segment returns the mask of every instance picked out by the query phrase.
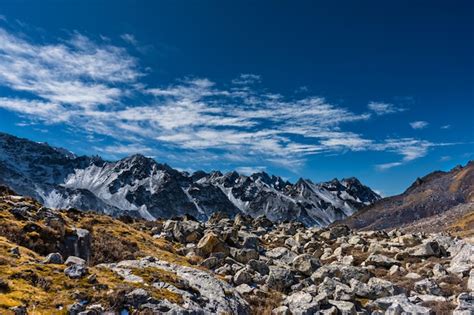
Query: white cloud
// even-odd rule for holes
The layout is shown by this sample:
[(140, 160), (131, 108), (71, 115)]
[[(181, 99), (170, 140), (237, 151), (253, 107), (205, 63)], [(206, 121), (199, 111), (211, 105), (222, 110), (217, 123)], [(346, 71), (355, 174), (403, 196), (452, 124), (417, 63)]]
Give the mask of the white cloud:
[(376, 165), (376, 168), (380, 171), (384, 171), (389, 169), (395, 167), (402, 165), (402, 163), (400, 162), (390, 162), (392, 163), (388, 163), (380, 164)]
[(239, 77), (232, 80), (232, 83), (238, 85), (247, 85), (256, 83), (261, 81), (261, 77), (260, 75), (252, 74), (241, 74)]
[(446, 125), (441, 126), (441, 129), (450, 129), (451, 127), (452, 126), (448, 124)]
[(424, 121), (414, 121), (409, 123), (412, 128), (415, 129), (422, 129), (426, 128), (429, 124), (428, 122)]
[[(370, 139), (359, 133), (350, 131), (350, 123), (369, 121), (371, 113), (357, 113), (316, 96), (289, 97), (253, 87), (253, 83), (261, 82), (261, 76), (253, 74), (241, 74), (229, 88), (224, 88), (207, 78), (186, 78), (168, 86), (149, 87), (139, 81), (143, 74), (139, 69), (138, 62), (122, 48), (110, 45), (109, 41), (98, 43), (76, 32), (67, 40), (60, 40), (56, 43), (33, 43), (29, 40), (12, 34), (0, 28), (0, 84), (16, 91), (27, 92), (30, 97), (20, 98), (0, 97), (0, 108), (19, 113), (23, 118), (48, 124), (62, 123), (88, 135), (105, 135), (119, 141), (116, 145), (95, 149), (109, 155), (121, 155), (137, 153), (153, 154), (157, 152), (151, 148), (162, 146), (178, 150), (177, 159), (193, 161), (197, 155), (207, 159), (224, 158), (228, 161), (239, 161), (247, 165), (257, 163), (273, 163), (294, 170), (302, 166), (307, 156), (317, 154), (337, 153), (347, 151), (389, 151), (401, 156), (402, 160), (380, 165), (379, 170), (394, 167), (424, 156), (434, 144), (423, 140), (411, 139)], [(402, 111), (391, 104), (371, 102), (368, 109), (379, 115)], [(122, 38), (130, 43), (136, 40), (131, 34), (123, 34)], [(140, 104), (132, 104), (139, 98)]]
[(138, 43), (134, 35), (127, 33), (125, 33), (120, 36), (124, 41), (128, 43), (136, 46)]
[(266, 167), (264, 166), (243, 166), (241, 167), (237, 167), (236, 170), (238, 173), (246, 175), (253, 175), (251, 174), (262, 172), (266, 170)]
[(393, 104), (381, 102), (370, 102), (368, 105), (369, 110), (370, 110), (376, 113), (374, 114), (381, 115), (389, 114), (393, 113), (400, 112), (407, 110), (404, 108), (398, 108), (393, 105)]
[(81, 34), (75, 33), (69, 40), (54, 44), (34, 44), (22, 38), (11, 34), (4, 29), (0, 29), (0, 84), (15, 90), (26, 92), (50, 102), (66, 104), (82, 107), (89, 107), (101, 104), (109, 104), (116, 101), (126, 93), (120, 88), (121, 84), (127, 84), (135, 81), (141, 74), (136, 68), (136, 60), (128, 55), (125, 50), (114, 46), (103, 44), (97, 44)]

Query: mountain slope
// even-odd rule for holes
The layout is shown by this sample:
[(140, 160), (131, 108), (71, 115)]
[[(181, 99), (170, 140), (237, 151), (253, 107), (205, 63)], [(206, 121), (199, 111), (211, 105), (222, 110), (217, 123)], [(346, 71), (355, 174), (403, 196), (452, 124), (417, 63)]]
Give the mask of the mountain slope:
[(362, 209), (351, 217), (341, 222), (353, 228), (362, 229), (385, 229), (399, 227), (420, 231), (442, 231), (462, 216), (474, 210), (474, 162), (470, 161), (465, 167), (459, 166), (448, 172), (436, 171), (422, 178), (418, 178), (405, 192), (399, 195), (382, 199), (369, 206)]
[(188, 214), (202, 220), (209, 218), (215, 211), (221, 211), (233, 216), (241, 212), (255, 217), (263, 214), (273, 221), (298, 220), (307, 225), (324, 226), (353, 214), (357, 209), (370, 204), (380, 198), (377, 194), (354, 178), (339, 180), (335, 179), (329, 182), (316, 184), (308, 180), (301, 179), (293, 185), (279, 177), (269, 175), (263, 172), (247, 176), (232, 172), (225, 174), (218, 172), (207, 173), (200, 171), (190, 174), (178, 171), (165, 164), (161, 164), (152, 159), (139, 155), (134, 155), (115, 162), (105, 161), (98, 157), (77, 156), (65, 150), (0, 133), (0, 184), (5, 184), (21, 194), (34, 197), (50, 208), (77, 208), (83, 210), (93, 210), (111, 215), (127, 215), (141, 217), (150, 220)]

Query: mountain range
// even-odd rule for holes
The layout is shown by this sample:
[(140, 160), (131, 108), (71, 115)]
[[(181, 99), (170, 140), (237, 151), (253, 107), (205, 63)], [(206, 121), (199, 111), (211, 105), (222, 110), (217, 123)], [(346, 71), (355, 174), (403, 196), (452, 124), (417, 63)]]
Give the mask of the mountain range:
[(464, 166), (459, 165), (447, 172), (436, 171), (417, 179), (406, 191), (399, 195), (381, 199), (374, 203), (362, 209), (350, 217), (346, 218), (341, 222), (352, 228), (357, 229), (371, 230), (400, 228), (414, 232), (422, 231), (431, 232), (436, 232), (445, 230), (455, 223), (462, 224), (464, 218), (464, 223), (470, 225), (461, 228), (474, 234), (474, 161), (470, 161)]
[(20, 138), (0, 132), (0, 184), (4, 184), (21, 194), (35, 198), (50, 208), (76, 208), (82, 210), (91, 210), (115, 216), (127, 215), (152, 220), (158, 218), (167, 218), (187, 214), (201, 220), (208, 219), (214, 212), (221, 211), (232, 217), (240, 212), (255, 217), (263, 215), (273, 221), (297, 220), (308, 226), (324, 226), (352, 215), (359, 209), (370, 205), (380, 199), (379, 195), (355, 178), (350, 178), (314, 184), (311, 180), (301, 178), (293, 184), (279, 177), (260, 172), (247, 176), (234, 172), (222, 173), (218, 171), (209, 172), (197, 171), (191, 174), (174, 169), (166, 164), (157, 163), (154, 159), (137, 154), (117, 161), (107, 161), (97, 156), (78, 156), (64, 149)]

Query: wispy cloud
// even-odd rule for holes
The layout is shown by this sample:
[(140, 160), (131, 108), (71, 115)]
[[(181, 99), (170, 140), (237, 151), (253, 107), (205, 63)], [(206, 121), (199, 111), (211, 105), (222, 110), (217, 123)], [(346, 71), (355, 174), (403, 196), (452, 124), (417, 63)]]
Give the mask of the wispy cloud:
[(405, 108), (397, 107), (394, 105), (389, 103), (379, 102), (370, 102), (368, 105), (369, 110), (373, 111), (376, 115), (384, 115), (399, 112), (405, 111), (406, 109)]
[(441, 126), (441, 129), (450, 129), (451, 127), (452, 126), (448, 124), (446, 125)]
[(426, 128), (429, 124), (428, 122), (424, 121), (414, 121), (409, 123), (412, 128), (415, 129), (422, 129)]
[(246, 175), (251, 175), (255, 173), (262, 172), (266, 170), (266, 167), (264, 166), (243, 166), (241, 167), (237, 167), (236, 170), (238, 173)]
[(375, 165), (378, 170), (386, 170), (394, 167), (403, 165), (414, 160), (418, 159), (427, 155), (429, 150), (434, 147), (454, 145), (456, 143), (434, 143), (429, 141), (416, 139), (412, 138), (403, 138), (399, 139), (387, 139), (384, 143), (374, 144), (373, 150), (378, 151), (391, 152), (396, 153), (402, 156), (402, 159), (399, 161)]
[(4, 29), (0, 29), (0, 84), (7, 86), (15, 90), (25, 92), (42, 99), (49, 103), (53, 102), (60, 106), (66, 105), (85, 108), (113, 103), (126, 93), (120, 86), (133, 82), (142, 74), (136, 70), (137, 65), (136, 60), (128, 55), (124, 49), (104, 44), (100, 45), (78, 33), (74, 33), (70, 39), (54, 44), (34, 44), (24, 39), (11, 34)]
[(137, 45), (138, 43), (134, 35), (127, 33), (123, 34), (120, 37), (126, 42), (133, 45)]
[[(316, 96), (287, 96), (260, 88), (261, 76), (254, 74), (242, 74), (228, 84), (219, 84), (207, 78), (185, 78), (166, 86), (148, 86), (142, 83), (142, 72), (137, 60), (123, 48), (111, 45), (109, 40), (95, 41), (79, 33), (73, 33), (67, 40), (61, 39), (51, 43), (38, 43), (0, 28), (0, 84), (27, 97), (0, 97), (0, 108), (16, 112), (25, 119), (46, 124), (64, 124), (89, 136), (104, 135), (113, 138), (117, 143), (112, 146), (97, 147), (96, 151), (109, 155), (124, 155), (136, 153), (157, 154), (155, 147), (163, 148), (170, 157), (178, 150), (177, 159), (195, 161), (197, 155), (209, 160), (217, 157), (231, 161), (249, 165), (277, 164), (293, 170), (303, 165), (309, 155), (335, 153), (350, 151), (387, 151), (400, 155), (403, 160), (381, 165), (378, 169), (387, 169), (424, 156), (434, 144), (423, 140), (409, 138), (399, 139), (372, 139), (358, 132), (351, 131), (351, 124), (370, 121), (371, 112), (357, 113)], [(371, 102), (368, 106), (370, 111), (380, 115), (403, 111), (391, 104)], [(131, 44), (137, 40), (130, 34), (123, 34), (121, 38)]]
[(232, 82), (234, 84), (240, 85), (244, 85), (253, 84), (261, 81), (261, 77), (260, 75), (252, 74), (242, 74), (237, 78), (233, 79)]
[(395, 167), (402, 165), (402, 162), (392, 162), (388, 163), (380, 164), (376, 165), (377, 170), (382, 171), (384, 171), (392, 168)]

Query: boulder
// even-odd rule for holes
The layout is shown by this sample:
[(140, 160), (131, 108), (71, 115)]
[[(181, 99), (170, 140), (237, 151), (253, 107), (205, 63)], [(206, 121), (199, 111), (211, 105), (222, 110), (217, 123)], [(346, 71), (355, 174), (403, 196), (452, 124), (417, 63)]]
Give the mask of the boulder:
[(404, 276), (405, 278), (415, 280), (420, 279), (423, 277), (420, 274), (412, 272), (409, 273)]
[(356, 315), (356, 310), (355, 306), (352, 302), (344, 301), (329, 300), (329, 304), (330, 304), (336, 307), (339, 313), (345, 315)]
[(68, 315), (77, 315), (86, 309), (85, 308), (81, 303), (75, 303), (73, 304), (72, 304), (67, 307)]
[(200, 239), (196, 247), (196, 253), (202, 257), (206, 257), (215, 252), (228, 252), (228, 249), (224, 242), (214, 233), (213, 232), (209, 232)]
[(428, 241), (426, 242), (421, 244), (413, 248), (409, 251), (410, 255), (414, 257), (432, 257), (430, 256), (440, 257), (446, 253), (445, 249), (435, 241)]
[(442, 277), (448, 274), (445, 268), (440, 264), (435, 264), (435, 266), (433, 268), (433, 275), (436, 277)]
[(150, 295), (147, 291), (142, 288), (138, 288), (130, 292), (125, 295), (125, 299), (127, 303), (136, 308), (143, 304), (147, 302), (147, 301), (150, 297)]
[(43, 261), (43, 263), (48, 264), (63, 264), (64, 261), (62, 255), (59, 253), (51, 253), (47, 255)]
[(320, 267), (320, 262), (315, 258), (311, 255), (307, 254), (301, 254), (303, 255), (296, 256), (293, 260), (292, 264), (295, 269), (301, 273), (307, 276), (309, 276)]
[(293, 273), (289, 270), (284, 268), (276, 267), (270, 267), (270, 272), (266, 281), (266, 284), (268, 287), (277, 291), (284, 292), (288, 290), (294, 283), (295, 279)]
[(313, 301), (313, 297), (311, 294), (304, 292), (297, 292), (290, 295), (285, 299), (285, 303), (287, 304), (290, 310), (291, 314), (311, 315), (316, 313), (319, 309), (319, 305), (317, 301)]
[(233, 280), (234, 284), (238, 286), (238, 285), (245, 284), (250, 284), (252, 281), (252, 277), (250, 273), (245, 269), (247, 268), (242, 268), (241, 270), (237, 271), (237, 273), (233, 276)]
[(419, 305), (411, 303), (405, 295), (401, 294), (402, 295), (397, 295), (393, 296), (380, 298), (372, 302), (372, 304), (381, 309), (385, 311), (385, 314), (389, 314), (396, 315), (401, 314), (404, 312), (408, 314), (426, 315), (430, 315), (431, 311), (429, 308)]
[(400, 265), (400, 262), (392, 258), (390, 258), (384, 255), (378, 254), (371, 254), (367, 259), (365, 262), (366, 265), (374, 265), (375, 267), (390, 268), (394, 265)]
[(79, 257), (74, 256), (70, 256), (66, 259), (65, 264), (66, 266), (77, 265), (85, 265), (86, 263), (87, 262), (83, 259)]
[(415, 283), (414, 288), (415, 291), (421, 294), (440, 295), (441, 295), (441, 290), (435, 281), (428, 279), (424, 279)]
[(368, 281), (368, 285), (371, 293), (370, 298), (374, 299), (376, 298), (397, 295), (405, 292), (405, 290), (395, 285), (391, 282), (386, 280), (374, 277)]
[(211, 256), (203, 260), (199, 265), (200, 265), (209, 269), (214, 269), (218, 267), (222, 262), (222, 260), (217, 257), (215, 257)]
[(75, 279), (84, 277), (87, 273), (87, 269), (84, 265), (80, 264), (75, 264), (68, 267), (64, 270), (65, 275), (66, 275), (70, 278)]
[[(474, 300), (472, 297), (472, 293), (465, 292), (460, 294), (459, 294), (457, 298), (457, 305), (458, 305), (455, 311), (458, 314), (463, 314), (461, 315), (467, 314), (472, 315), (472, 313), (473, 311), (474, 313)], [(465, 313), (467, 312), (471, 312), (471, 313)]]
[(255, 289), (245, 283), (239, 285), (235, 288), (239, 294), (243, 295), (253, 293), (251, 292)]
[(460, 246), (460, 248), (456, 254), (452, 257), (448, 271), (452, 273), (464, 275), (468, 275), (470, 271), (474, 266), (474, 245), (465, 243)]
[(244, 248), (254, 249), (257, 250), (259, 245), (259, 240), (257, 236), (255, 235), (248, 234), (243, 237), (242, 246)]
[(266, 275), (268, 274), (270, 269), (269, 268), (265, 262), (258, 260), (252, 259), (248, 261), (247, 265), (250, 270), (255, 271), (261, 274), (262, 275)]
[(184, 221), (179, 221), (174, 224), (173, 233), (174, 238), (178, 241), (182, 243), (195, 243), (201, 238), (203, 233), (203, 229), (200, 223), (195, 221), (189, 220), (182, 220)]
[(348, 236), (350, 233), (350, 229), (348, 226), (344, 225), (340, 225), (331, 228), (327, 231), (320, 234), (321, 237), (328, 240), (335, 239), (336, 239), (343, 236)]
[(275, 260), (280, 260), (285, 263), (287, 264), (291, 263), (296, 256), (296, 254), (289, 250), (285, 247), (277, 247), (270, 250), (265, 253), (266, 256)]
[(254, 249), (242, 248), (244, 249), (239, 249), (231, 250), (231, 252), (230, 252), (234, 259), (241, 263), (245, 264), (252, 259), (257, 260), (259, 259), (259, 255), (257, 251)]

